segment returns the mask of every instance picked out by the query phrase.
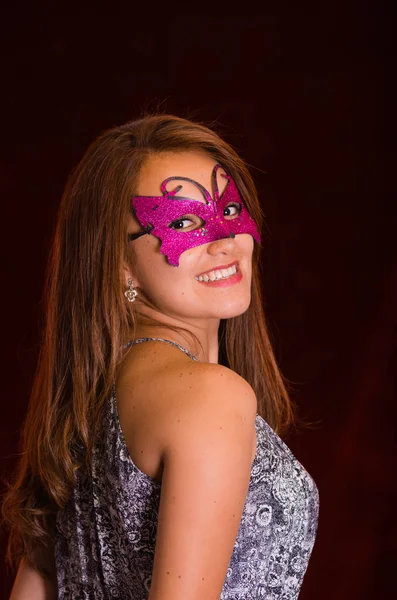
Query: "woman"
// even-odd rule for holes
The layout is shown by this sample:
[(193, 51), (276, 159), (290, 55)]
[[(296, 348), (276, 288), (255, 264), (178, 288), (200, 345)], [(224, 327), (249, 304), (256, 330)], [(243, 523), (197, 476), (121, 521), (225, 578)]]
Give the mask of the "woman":
[(259, 280), (261, 212), (253, 182), (243, 160), (208, 127), (169, 115), (150, 116), (106, 132), (93, 143), (68, 182), (61, 206), (48, 271), (45, 333), (23, 437), (24, 451), (16, 481), (7, 493), (2, 512), (11, 529), (8, 558), (21, 560), (11, 599), (129, 598), (138, 600), (297, 599), (315, 538), (319, 498), (313, 481), (276, 433), (284, 433), (294, 418), (291, 405), (271, 348), (263, 314)]

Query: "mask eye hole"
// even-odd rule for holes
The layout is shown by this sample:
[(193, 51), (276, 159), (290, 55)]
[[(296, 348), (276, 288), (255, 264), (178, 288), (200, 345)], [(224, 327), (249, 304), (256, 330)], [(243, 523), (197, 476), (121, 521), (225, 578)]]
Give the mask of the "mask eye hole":
[(242, 205), (240, 203), (236, 202), (231, 202), (225, 207), (223, 213), (224, 217), (228, 220), (231, 220), (237, 218), (240, 214), (242, 209)]
[(168, 227), (177, 231), (191, 231), (203, 227), (205, 223), (203, 219), (202, 219), (196, 215), (184, 215), (178, 219), (171, 222)]

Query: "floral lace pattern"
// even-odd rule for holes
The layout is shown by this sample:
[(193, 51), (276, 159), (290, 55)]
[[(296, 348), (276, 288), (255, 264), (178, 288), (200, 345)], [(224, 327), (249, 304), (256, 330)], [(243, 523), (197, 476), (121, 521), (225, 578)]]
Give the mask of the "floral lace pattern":
[[(101, 600), (116, 599), (147, 600), (151, 582), (161, 488), (161, 484), (139, 470), (130, 457), (119, 421), (114, 389), (107, 408), (105, 433), (94, 449), (91, 474), (78, 473), (73, 496), (57, 517), (56, 556), (59, 600)], [(257, 437), (257, 450), (251, 469), (250, 482), (238, 532), (221, 594), (220, 600), (297, 600), (314, 542), (317, 528), (319, 501), (317, 488), (313, 480), (287, 447), (261, 416), (257, 415), (255, 422)]]
[(257, 451), (252, 464), (250, 482), (239, 529), (220, 599), (225, 600), (255, 599), (274, 600), (297, 600), (314, 543), (317, 529), (319, 505), (318, 490), (313, 480), (287, 447), (261, 416), (256, 415)]

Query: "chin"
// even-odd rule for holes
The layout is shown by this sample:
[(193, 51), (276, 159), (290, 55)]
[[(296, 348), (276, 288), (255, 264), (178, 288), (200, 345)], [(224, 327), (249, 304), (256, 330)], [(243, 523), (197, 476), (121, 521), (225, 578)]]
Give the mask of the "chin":
[(218, 318), (225, 319), (236, 317), (245, 313), (248, 309), (250, 305), (251, 299), (247, 298), (239, 302), (240, 303), (234, 302), (230, 302), (228, 305), (224, 304), (219, 312)]

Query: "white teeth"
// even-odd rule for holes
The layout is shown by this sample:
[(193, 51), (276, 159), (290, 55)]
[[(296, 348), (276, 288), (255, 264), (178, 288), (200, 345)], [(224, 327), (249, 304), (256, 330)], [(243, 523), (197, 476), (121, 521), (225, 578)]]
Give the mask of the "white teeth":
[(233, 275), (237, 272), (237, 267), (238, 266), (234, 265), (226, 269), (215, 270), (199, 276), (195, 278), (200, 281), (213, 281), (227, 278)]
[(234, 273), (234, 271), (232, 267), (229, 267), (229, 268), (221, 270), (222, 276), (223, 277), (225, 278), (228, 277)]

